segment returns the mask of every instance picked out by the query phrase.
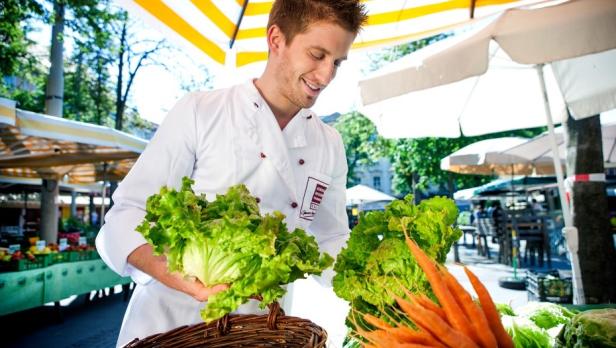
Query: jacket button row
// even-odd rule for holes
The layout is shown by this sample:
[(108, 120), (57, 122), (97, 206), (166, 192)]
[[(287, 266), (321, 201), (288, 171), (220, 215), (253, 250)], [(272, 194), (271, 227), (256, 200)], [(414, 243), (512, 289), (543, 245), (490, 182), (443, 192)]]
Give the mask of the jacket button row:
[(298, 204), (296, 202), (292, 202), (291, 205), (292, 208), (297, 208)]
[(304, 165), (305, 163), (304, 159), (299, 159), (298, 163), (300, 164), (298, 165)]

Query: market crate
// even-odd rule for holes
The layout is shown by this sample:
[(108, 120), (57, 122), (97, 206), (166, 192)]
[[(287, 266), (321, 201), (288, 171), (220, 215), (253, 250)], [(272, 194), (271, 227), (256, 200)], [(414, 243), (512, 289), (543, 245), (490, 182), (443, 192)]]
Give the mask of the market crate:
[(35, 259), (31, 261), (27, 259), (16, 260), (12, 260), (8, 262), (2, 262), (0, 266), (0, 270), (3, 272), (15, 272), (29, 270), (46, 267), (50, 265), (51, 259), (46, 253), (45, 255), (35, 255)]
[(88, 251), (89, 255), (89, 259), (92, 260), (99, 259), (100, 257), (97, 251), (94, 249), (95, 250), (90, 250)]
[(50, 263), (51, 265), (59, 263), (69, 262), (70, 261), (70, 257), (69, 252), (56, 252), (58, 253), (53, 253), (49, 254), (50, 259)]
[(527, 271), (527, 278), (526, 278), (528, 297), (529, 301), (536, 301), (558, 303), (572, 303), (572, 280), (569, 278), (562, 278), (557, 270), (553, 270), (546, 273), (540, 273), (533, 271)]
[(69, 256), (69, 261), (71, 262), (84, 261), (90, 260), (90, 251), (86, 250), (81, 250), (77, 251), (70, 251), (68, 252)]

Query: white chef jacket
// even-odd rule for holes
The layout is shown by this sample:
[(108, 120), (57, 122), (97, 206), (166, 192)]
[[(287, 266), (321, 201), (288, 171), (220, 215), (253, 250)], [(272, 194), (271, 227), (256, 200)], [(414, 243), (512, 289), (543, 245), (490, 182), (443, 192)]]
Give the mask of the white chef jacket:
[[(192, 189), (212, 200), (233, 185), (243, 182), (257, 199), (262, 213), (278, 210), (285, 214), (288, 228), (301, 227), (316, 238), (321, 250), (335, 257), (348, 238), (348, 223), (345, 206), (347, 165), (343, 143), (337, 131), (324, 123), (309, 110), (302, 108), (282, 131), (269, 107), (251, 80), (247, 83), (215, 91), (190, 93), (179, 101), (169, 113), (150, 142), (129, 173), (119, 185), (113, 196), (114, 205), (105, 218), (105, 223), (96, 239), (97, 250), (111, 269), (123, 276), (131, 276), (137, 284), (124, 318), (117, 344), (121, 347), (133, 339), (171, 330), (177, 326), (201, 322), (199, 311), (204, 305), (188, 295), (169, 288), (127, 263), (128, 254), (147, 241), (135, 229), (144, 218), (146, 198), (158, 192), (162, 186), (180, 188), (182, 176), (190, 176), (195, 182)], [(239, 312), (244, 313), (254, 311), (255, 303), (249, 308), (245, 305)], [(330, 269), (326, 278), (330, 282), (332, 274)]]

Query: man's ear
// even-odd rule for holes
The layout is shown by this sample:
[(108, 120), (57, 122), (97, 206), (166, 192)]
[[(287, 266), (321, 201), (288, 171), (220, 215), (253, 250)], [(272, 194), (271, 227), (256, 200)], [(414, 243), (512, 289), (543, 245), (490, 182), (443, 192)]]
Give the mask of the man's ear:
[(284, 35), (278, 26), (274, 23), (267, 31), (267, 40), (268, 46), (270, 53), (276, 54), (285, 44), (285, 39)]

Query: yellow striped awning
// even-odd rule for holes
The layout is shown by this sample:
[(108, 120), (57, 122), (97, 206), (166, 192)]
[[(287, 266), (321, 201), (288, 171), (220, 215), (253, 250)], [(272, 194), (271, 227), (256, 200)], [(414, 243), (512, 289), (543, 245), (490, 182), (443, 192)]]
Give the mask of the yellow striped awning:
[[(268, 16), (273, 0), (175, 0), (171, 1), (153, 0), (118, 0), (119, 4), (151, 25), (160, 29), (172, 39), (178, 39), (198, 49), (217, 65), (236, 68), (267, 60), (266, 29)], [(472, 12), (475, 19), (495, 14), (509, 8), (542, 2), (542, 0), (364, 0), (369, 16), (368, 22), (354, 43), (353, 48), (358, 49), (387, 46), (420, 39), (453, 29), (470, 21)]]

